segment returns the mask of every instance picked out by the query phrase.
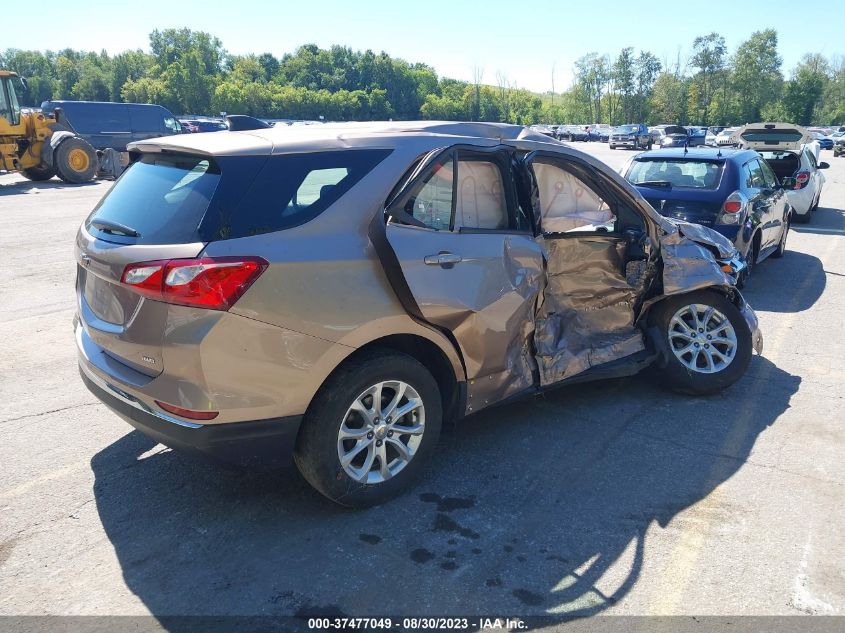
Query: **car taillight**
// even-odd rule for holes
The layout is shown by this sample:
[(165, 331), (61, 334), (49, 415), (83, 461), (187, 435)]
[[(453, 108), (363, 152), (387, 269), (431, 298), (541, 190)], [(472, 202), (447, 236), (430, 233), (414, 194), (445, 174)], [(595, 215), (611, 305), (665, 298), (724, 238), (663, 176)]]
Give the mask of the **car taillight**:
[(266, 260), (256, 257), (207, 257), (192, 259), (160, 260), (130, 264), (124, 269), (121, 282), (144, 296), (163, 302), (225, 311), (231, 308), (269, 264)]
[(722, 224), (738, 224), (740, 221), (741, 213), (745, 207), (746, 203), (746, 199), (739, 191), (735, 191), (727, 197), (722, 206), (722, 210), (719, 216), (717, 223)]
[(805, 187), (808, 183), (810, 179), (810, 173), (806, 171), (801, 171), (796, 175), (795, 180), (796, 182), (795, 189), (801, 189)]

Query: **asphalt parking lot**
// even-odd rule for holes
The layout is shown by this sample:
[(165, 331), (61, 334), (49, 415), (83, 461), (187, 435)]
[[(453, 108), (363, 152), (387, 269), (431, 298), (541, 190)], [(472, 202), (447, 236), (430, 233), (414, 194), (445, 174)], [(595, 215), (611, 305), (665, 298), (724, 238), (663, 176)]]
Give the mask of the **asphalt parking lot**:
[[(561, 389), (542, 397), (481, 413), (446, 431), (424, 479), (414, 491), (384, 506), (354, 513), (325, 502), (293, 471), (258, 473), (227, 469), (159, 447), (124, 423), (91, 396), (79, 380), (71, 323), (74, 311), (72, 244), (77, 227), (111, 184), (32, 183), (14, 175), (0, 175), (0, 315), (2, 342), (0, 433), (0, 614), (279, 615), (300, 613), (391, 614), (655, 614), (746, 615), (845, 614), (845, 419), (841, 412), (845, 390), (845, 160), (825, 151), (827, 183), (814, 222), (791, 231), (786, 257), (759, 265), (744, 294), (760, 316), (766, 347), (740, 382), (718, 397), (692, 398), (663, 392), (647, 375)], [(631, 154), (592, 142), (575, 144), (617, 167)]]

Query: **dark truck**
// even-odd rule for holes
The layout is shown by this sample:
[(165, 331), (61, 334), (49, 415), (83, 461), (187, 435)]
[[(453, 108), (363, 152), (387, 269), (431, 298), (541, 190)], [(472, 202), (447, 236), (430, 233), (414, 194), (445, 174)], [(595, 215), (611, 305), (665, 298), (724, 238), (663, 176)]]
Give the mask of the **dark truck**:
[(642, 124), (626, 124), (613, 129), (609, 137), (609, 145), (610, 149), (615, 149), (618, 147), (629, 147), (633, 149), (651, 149), (653, 143), (653, 139), (646, 125)]

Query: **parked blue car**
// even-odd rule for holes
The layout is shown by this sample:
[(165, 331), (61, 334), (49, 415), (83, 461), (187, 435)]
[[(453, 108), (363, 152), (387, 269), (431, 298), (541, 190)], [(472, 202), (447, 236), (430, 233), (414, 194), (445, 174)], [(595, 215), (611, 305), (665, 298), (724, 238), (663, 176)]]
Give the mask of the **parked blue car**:
[(813, 132), (812, 135), (815, 141), (819, 142), (820, 149), (825, 150), (833, 149), (834, 143), (833, 139), (828, 136), (815, 132)]
[(785, 178), (780, 182), (765, 160), (755, 150), (738, 150), (700, 147), (692, 149), (664, 149), (644, 152), (635, 156), (623, 170), (623, 175), (659, 213), (665, 216), (703, 225), (713, 229), (730, 239), (746, 260), (748, 267), (737, 285), (743, 285), (754, 265), (769, 256), (780, 257), (784, 254), (792, 210), (787, 200), (786, 189), (795, 186), (794, 178)]

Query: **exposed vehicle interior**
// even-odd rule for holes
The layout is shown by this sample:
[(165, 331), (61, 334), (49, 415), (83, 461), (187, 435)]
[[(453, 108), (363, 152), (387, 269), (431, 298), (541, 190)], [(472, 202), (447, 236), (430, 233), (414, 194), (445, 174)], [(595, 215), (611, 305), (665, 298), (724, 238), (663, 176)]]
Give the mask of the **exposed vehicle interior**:
[[(648, 255), (644, 249), (644, 220), (634, 211), (603, 192), (601, 185), (587, 168), (554, 158), (539, 157), (532, 162), (539, 196), (540, 224), (544, 235), (540, 239), (546, 253), (546, 285), (537, 304), (535, 342), (541, 385), (553, 384), (594, 367), (643, 351), (645, 347), (642, 331), (635, 325), (635, 310), (643, 289), (644, 278), (637, 274), (629, 275), (629, 264), (643, 268)], [(596, 283), (602, 279), (603, 292), (596, 294)]]
[(762, 151), (761, 154), (771, 168), (775, 173), (779, 181), (785, 178), (794, 176), (801, 166), (799, 157), (797, 153), (790, 151)]

